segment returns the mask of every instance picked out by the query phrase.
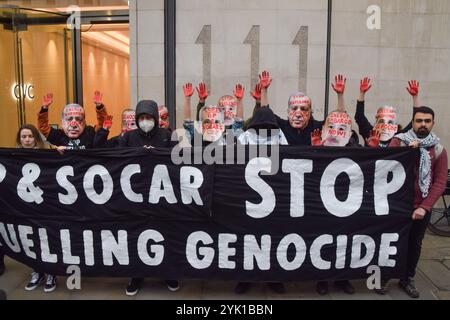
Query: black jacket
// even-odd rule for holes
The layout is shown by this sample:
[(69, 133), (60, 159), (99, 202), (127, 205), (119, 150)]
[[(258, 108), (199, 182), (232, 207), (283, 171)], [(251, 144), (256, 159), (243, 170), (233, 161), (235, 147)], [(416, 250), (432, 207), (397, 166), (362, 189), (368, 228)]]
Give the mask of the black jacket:
[(119, 141), (121, 137), (120, 135), (112, 138), (108, 140), (109, 132), (110, 131), (103, 128), (99, 130), (95, 136), (94, 141), (94, 148), (114, 148), (119, 147)]
[(171, 133), (167, 129), (159, 128), (159, 117), (158, 106), (155, 101), (147, 100), (143, 100), (138, 103), (136, 110), (136, 122), (138, 122), (139, 117), (144, 114), (149, 114), (155, 119), (155, 127), (150, 132), (146, 133), (138, 125), (138, 129), (125, 133), (119, 140), (119, 147), (137, 147), (150, 146), (156, 148), (166, 148), (174, 146), (177, 142), (171, 143)]
[[(311, 135), (314, 130), (318, 129), (322, 130), (323, 125), (325, 121), (319, 121), (315, 120), (311, 117), (310, 121), (307, 126), (303, 129), (296, 129), (291, 126), (288, 120), (283, 119), (276, 115), (275, 114), (275, 118), (279, 129), (281, 129), (286, 138), (289, 145), (298, 146), (311, 146)], [(254, 109), (254, 115), (259, 108), (264, 108), (257, 104)], [(247, 127), (250, 128), (250, 123), (252, 122), (251, 120)], [(268, 105), (267, 108), (271, 108)]]
[(289, 145), (304, 146), (311, 146), (311, 135), (314, 131), (314, 130), (318, 129), (322, 130), (324, 122), (315, 120), (312, 117), (308, 125), (303, 129), (296, 129), (291, 126), (288, 120), (282, 119), (280, 117), (276, 116), (278, 124), (280, 128), (283, 132), (289, 144)]
[(94, 148), (94, 142), (96, 137), (96, 133), (94, 127), (90, 126), (86, 126), (85, 129), (78, 139), (72, 139), (66, 136), (66, 135), (62, 129), (56, 129), (52, 128), (48, 137), (47, 136), (47, 141), (56, 146), (64, 146), (70, 150), (79, 150), (90, 149)]
[(250, 123), (248, 125), (248, 129), (278, 129), (280, 128), (278, 124), (277, 119), (275, 115), (272, 110), (268, 107), (261, 107), (256, 109), (254, 113)]

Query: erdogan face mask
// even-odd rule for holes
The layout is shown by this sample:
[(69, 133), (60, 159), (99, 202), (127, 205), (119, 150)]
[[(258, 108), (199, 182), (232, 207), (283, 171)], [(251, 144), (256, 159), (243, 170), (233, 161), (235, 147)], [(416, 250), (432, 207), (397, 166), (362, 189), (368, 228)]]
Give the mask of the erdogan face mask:
[(148, 133), (154, 129), (155, 125), (155, 120), (153, 119), (143, 119), (139, 121), (139, 125), (140, 129), (146, 133)]
[(81, 136), (84, 131), (86, 126), (85, 117), (85, 112), (83, 107), (79, 105), (75, 104), (71, 104), (64, 107), (62, 114), (62, 127), (66, 136), (72, 139), (77, 139)]
[(328, 116), (325, 123), (322, 134), (322, 141), (324, 141), (324, 146), (343, 147), (348, 144), (352, 134), (352, 121), (350, 117), (347, 113), (343, 112), (331, 112)]
[(224, 122), (225, 126), (230, 126), (234, 124), (237, 113), (237, 103), (235, 98), (231, 96), (223, 96), (219, 101), (219, 107), (222, 111), (224, 115)]
[(394, 107), (386, 106), (378, 109), (376, 117), (377, 122), (374, 128), (380, 135), (380, 141), (387, 142), (392, 139), (397, 132), (398, 128), (397, 116), (396, 111)]
[(203, 139), (206, 141), (213, 142), (219, 140), (222, 136), (224, 132), (225, 128), (223, 114), (222, 109), (215, 106), (208, 106), (210, 107), (205, 107), (201, 109), (200, 115), (201, 115), (200, 119), (202, 123), (202, 129)]
[(137, 129), (135, 118), (135, 111), (130, 109), (128, 110), (123, 111), (122, 116), (122, 133), (123, 133)]
[(310, 121), (312, 113), (311, 106), (311, 99), (302, 93), (292, 95), (289, 99), (288, 106), (288, 114), (289, 122), (292, 127), (296, 129), (302, 129), (306, 127)]
[(167, 108), (164, 106), (159, 106), (158, 111), (159, 109), (159, 126), (166, 129), (169, 128), (169, 114)]

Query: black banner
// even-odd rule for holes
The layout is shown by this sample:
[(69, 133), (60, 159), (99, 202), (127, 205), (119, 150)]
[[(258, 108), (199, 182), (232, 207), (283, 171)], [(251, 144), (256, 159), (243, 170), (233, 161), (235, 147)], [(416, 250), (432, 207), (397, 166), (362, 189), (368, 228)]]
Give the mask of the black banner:
[(405, 267), (406, 250), (412, 212), (415, 157), (418, 153), (409, 149), (364, 149), (280, 147), (279, 157), (254, 157), (242, 164), (174, 164), (170, 151), (152, 149), (94, 150), (70, 152), (62, 156), (53, 151), (0, 149), (0, 242), (7, 255), (39, 271), (66, 276), (68, 266), (79, 265), (82, 276), (122, 277), (137, 276), (170, 279), (219, 279), (261, 281), (276, 281), (367, 278), (367, 267), (377, 265), (389, 277), (399, 276)]

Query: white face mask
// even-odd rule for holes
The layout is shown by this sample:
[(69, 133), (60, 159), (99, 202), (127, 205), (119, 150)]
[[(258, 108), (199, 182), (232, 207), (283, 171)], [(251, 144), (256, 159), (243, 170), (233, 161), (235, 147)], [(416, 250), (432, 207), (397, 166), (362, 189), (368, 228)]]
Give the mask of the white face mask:
[(139, 121), (139, 125), (140, 129), (147, 133), (151, 131), (152, 131), (155, 126), (155, 120), (153, 119), (149, 120), (145, 119), (147, 120), (143, 120)]

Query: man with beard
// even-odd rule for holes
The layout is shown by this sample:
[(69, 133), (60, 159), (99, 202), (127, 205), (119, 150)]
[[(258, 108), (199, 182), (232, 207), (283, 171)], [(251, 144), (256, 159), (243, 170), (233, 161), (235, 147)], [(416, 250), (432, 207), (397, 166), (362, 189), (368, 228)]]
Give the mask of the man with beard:
[(102, 94), (98, 91), (96, 91), (94, 97), (94, 102), (96, 107), (98, 126), (94, 127), (90, 126), (86, 126), (85, 111), (83, 107), (77, 104), (70, 104), (65, 106), (62, 112), (62, 129), (55, 129), (49, 126), (48, 115), (48, 109), (53, 101), (53, 94), (47, 94), (44, 98), (44, 103), (38, 116), (39, 131), (46, 137), (48, 142), (58, 147), (70, 150), (74, 150), (89, 149), (94, 147), (94, 139), (97, 131), (103, 127), (103, 123), (107, 114), (106, 109), (102, 102)]
[[(277, 116), (277, 121), (280, 128), (283, 132), (290, 146), (291, 145), (302, 145), (307, 146), (311, 145), (311, 134), (317, 129), (321, 129), (324, 122), (314, 120), (312, 113), (312, 106), (311, 99), (303, 93), (297, 93), (290, 96), (288, 103), (288, 121)], [(260, 76), (261, 92), (261, 106), (269, 106), (268, 97), (268, 89), (272, 82), (269, 72), (263, 71)]]
[[(384, 106), (378, 109), (376, 116), (376, 122), (374, 127), (365, 116), (365, 96), (372, 86), (370, 78), (366, 77), (360, 81), (360, 96), (357, 102), (357, 106), (355, 116), (355, 120), (359, 127), (359, 133), (364, 138), (366, 146), (373, 147), (387, 147), (396, 133), (409, 131), (412, 127), (411, 123), (403, 130), (399, 129), (402, 127), (398, 124), (398, 115), (396, 109), (391, 106)], [(413, 99), (413, 105), (415, 109), (420, 106), (419, 97), (419, 84), (416, 80), (408, 81), (408, 85), (407, 89)]]
[[(431, 217), (431, 210), (444, 191), (447, 183), (448, 167), (447, 151), (440, 143), (439, 139), (432, 131), (435, 123), (434, 118), (434, 112), (431, 108), (423, 106), (415, 109), (413, 117), (412, 129), (405, 133), (399, 134), (393, 138), (390, 147), (409, 146), (420, 149), (420, 156), (416, 163), (416, 174), (414, 188), (414, 210), (412, 213), (412, 227), (409, 234), (406, 272), (399, 282), (400, 287), (412, 298), (419, 298), (420, 294), (415, 285), (414, 280), (417, 265), (420, 258), (422, 243), (425, 233)], [(381, 289), (376, 292), (382, 294), (386, 292), (387, 282), (383, 281)]]

